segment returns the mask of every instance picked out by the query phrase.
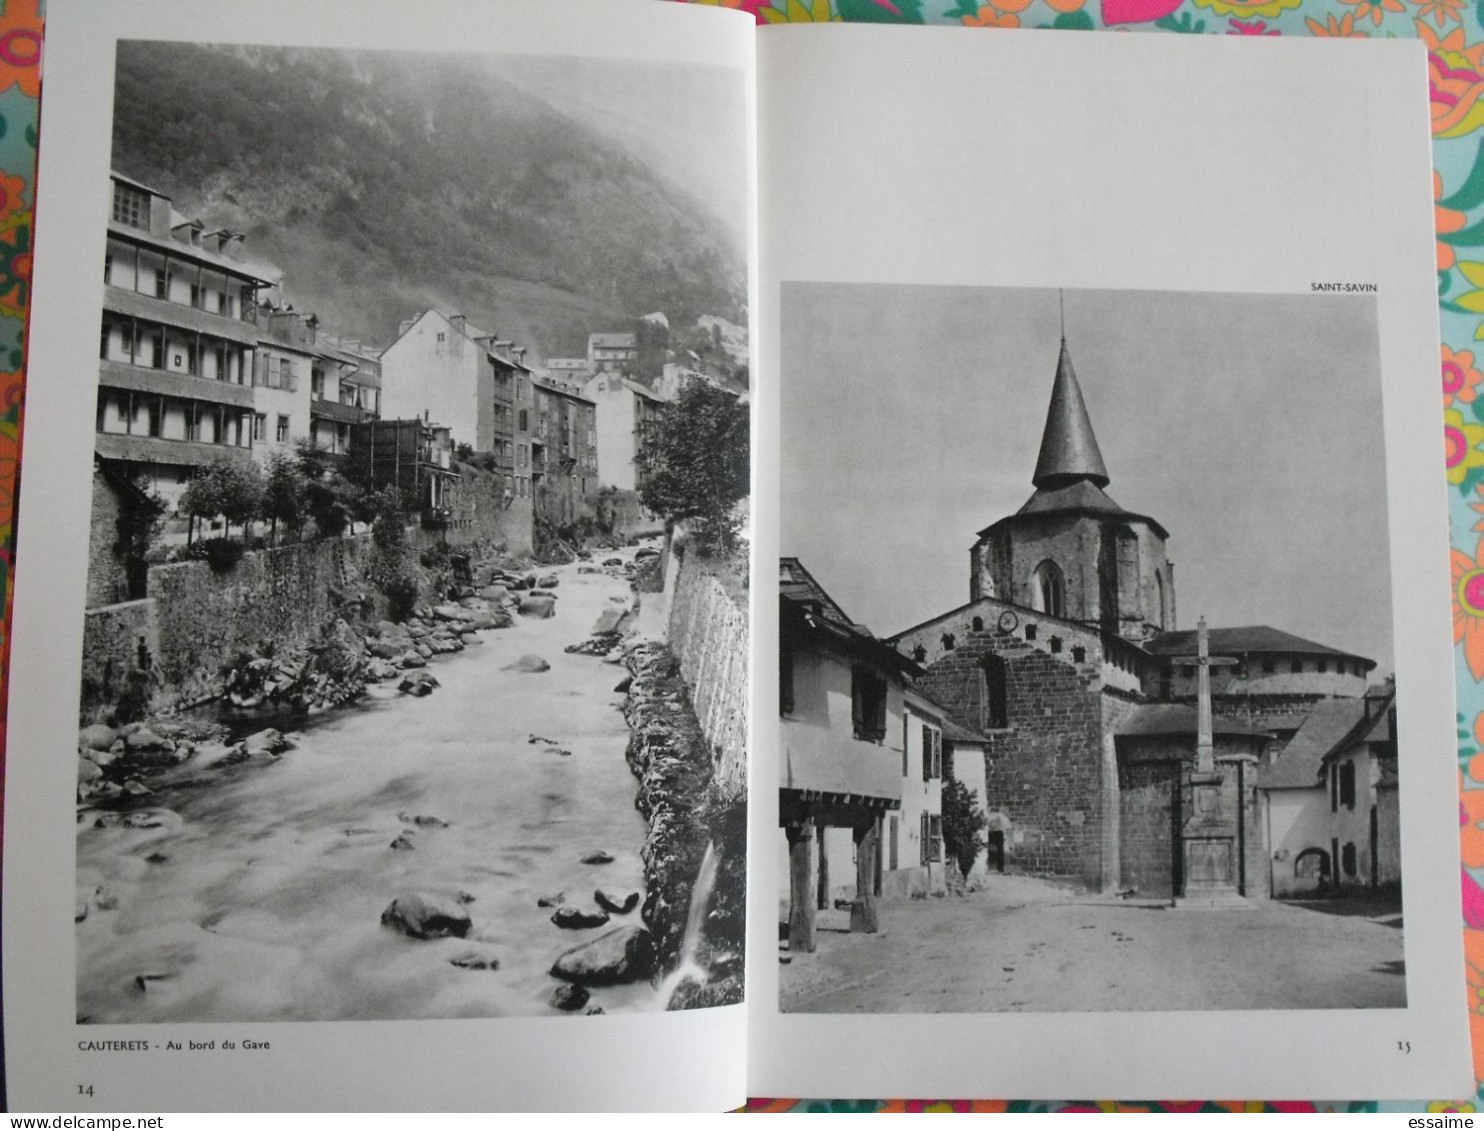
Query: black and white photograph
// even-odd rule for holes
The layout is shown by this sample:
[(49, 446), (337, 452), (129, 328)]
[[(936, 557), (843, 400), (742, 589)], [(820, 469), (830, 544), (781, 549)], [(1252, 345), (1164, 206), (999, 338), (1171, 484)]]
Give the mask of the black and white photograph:
[(79, 690), (75, 932), (78, 1023), (269, 1022), (552, 1016), (695, 1009), (743, 1000), (750, 427), (745, 74), (723, 67), (613, 58), (421, 53), (129, 40), (117, 48), (101, 303), (97, 376), (75, 390), (95, 403), (90, 524)]
[(1407, 1004), (1399, 817), (1399, 744), (1378, 317), (1374, 293), (1217, 293), (784, 282), (781, 291), (779, 1009), (786, 1013), (951, 1013), (1403, 1009)]

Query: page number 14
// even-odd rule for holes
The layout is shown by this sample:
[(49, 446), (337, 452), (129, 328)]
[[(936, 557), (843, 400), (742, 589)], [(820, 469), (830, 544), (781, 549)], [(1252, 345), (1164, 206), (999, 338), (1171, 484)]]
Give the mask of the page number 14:
[(92, 1097), (94, 1094), (94, 1087), (90, 1084), (77, 1084), (78, 1095)]

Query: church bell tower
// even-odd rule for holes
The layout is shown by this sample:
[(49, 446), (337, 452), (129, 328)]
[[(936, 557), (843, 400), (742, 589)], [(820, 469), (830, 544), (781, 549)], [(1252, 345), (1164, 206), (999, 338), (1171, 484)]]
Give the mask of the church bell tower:
[(1104, 490), (1111, 483), (1063, 334), (1032, 483), (1036, 490), (1019, 511), (982, 529), (971, 553), (970, 601), (991, 596), (1046, 615), (1094, 626), (1128, 639), (1141, 640), (1176, 627), (1173, 566), (1166, 557), (1167, 530), (1151, 517), (1124, 510)]

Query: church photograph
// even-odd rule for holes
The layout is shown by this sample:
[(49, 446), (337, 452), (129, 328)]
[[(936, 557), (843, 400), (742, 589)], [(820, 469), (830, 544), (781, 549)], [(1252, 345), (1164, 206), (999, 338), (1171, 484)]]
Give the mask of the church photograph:
[(1399, 1008), (1406, 1003), (1391, 571), (1376, 304), (1371, 294), (1233, 294), (790, 283), (783, 287), (781, 442), (779, 912), (780, 1009), (797, 1012), (951, 1012)]

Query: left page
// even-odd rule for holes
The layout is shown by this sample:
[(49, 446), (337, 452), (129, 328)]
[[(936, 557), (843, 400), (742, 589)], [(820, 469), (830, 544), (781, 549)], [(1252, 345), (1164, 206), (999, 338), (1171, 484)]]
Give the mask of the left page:
[[(727, 1109), (744, 1100), (745, 544), (752, 190), (753, 21), (689, 6), (575, 2), (379, 5), (54, 4), (49, 8), (10, 720), (4, 884), (6, 1073), (15, 1110)], [(724, 426), (732, 487), (724, 512), (683, 522), (685, 440)]]

